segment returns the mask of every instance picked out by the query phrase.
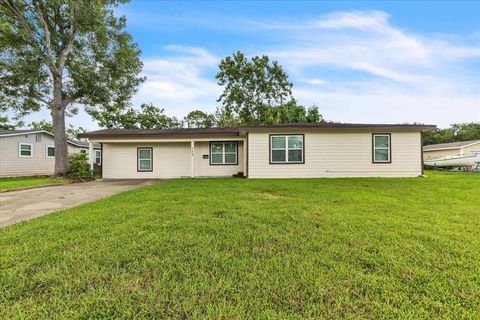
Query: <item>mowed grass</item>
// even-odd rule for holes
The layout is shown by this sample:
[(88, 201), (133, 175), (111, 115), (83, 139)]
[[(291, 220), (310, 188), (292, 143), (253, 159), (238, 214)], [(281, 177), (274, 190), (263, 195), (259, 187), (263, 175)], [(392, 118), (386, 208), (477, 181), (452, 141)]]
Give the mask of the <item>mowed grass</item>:
[(459, 173), (430, 173), (429, 178), (381, 179), (244, 180), (240, 179), (193, 179), (171, 180), (26, 222), (0, 229), (0, 318), (202, 318), (301, 319), (305, 318), (478, 319), (480, 312), (480, 175)]
[(45, 176), (31, 176), (29, 177), (20, 177), (4, 178), (0, 178), (0, 192), (15, 190), (32, 188), (44, 186), (54, 185), (58, 185), (68, 183), (69, 181), (65, 179), (49, 177)]

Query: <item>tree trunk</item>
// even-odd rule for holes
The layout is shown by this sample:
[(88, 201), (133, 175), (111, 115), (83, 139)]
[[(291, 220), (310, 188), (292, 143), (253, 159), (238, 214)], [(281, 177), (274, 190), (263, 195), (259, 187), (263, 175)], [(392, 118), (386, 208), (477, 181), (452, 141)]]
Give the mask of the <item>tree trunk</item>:
[(54, 87), (52, 108), (51, 113), (52, 117), (53, 127), (55, 154), (55, 163), (54, 176), (64, 176), (66, 172), (68, 163), (67, 142), (65, 127), (65, 108), (63, 100), (62, 81), (62, 77), (58, 75), (54, 75)]

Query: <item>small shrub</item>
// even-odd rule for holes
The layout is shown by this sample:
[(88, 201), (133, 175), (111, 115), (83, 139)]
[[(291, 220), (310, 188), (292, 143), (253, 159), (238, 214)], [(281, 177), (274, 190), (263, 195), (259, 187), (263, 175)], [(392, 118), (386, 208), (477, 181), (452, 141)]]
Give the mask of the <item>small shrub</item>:
[(87, 155), (86, 153), (77, 153), (69, 155), (69, 161), (66, 176), (75, 181), (88, 181), (94, 179), (94, 173), (90, 169), (88, 162)]

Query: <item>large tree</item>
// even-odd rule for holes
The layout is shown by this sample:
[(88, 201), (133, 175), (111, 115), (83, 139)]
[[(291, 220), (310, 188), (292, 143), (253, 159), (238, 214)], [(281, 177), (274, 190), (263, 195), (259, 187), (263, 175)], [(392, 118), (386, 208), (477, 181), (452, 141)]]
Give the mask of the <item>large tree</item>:
[(127, 107), (138, 85), (143, 79), (139, 76), (142, 66), (139, 49), (125, 29), (127, 19), (114, 16), (113, 7), (126, 1), (103, 0), (0, 0), (0, 109), (8, 107), (21, 114), (26, 114), (46, 107), (51, 113), (55, 140), (55, 175), (65, 174), (67, 163), (67, 140), (65, 126), (65, 115), (76, 114), (80, 105), (89, 113), (109, 108), (121, 109)]
[(217, 100), (223, 104), (215, 113), (216, 125), (223, 126), (256, 125), (310, 122), (324, 121), (315, 104), (308, 109), (298, 104), (292, 95), (293, 84), (289, 81), (288, 76), (280, 64), (276, 61), (271, 61), (267, 55), (255, 56), (249, 59), (242, 52), (238, 52), (221, 60), (216, 77), (219, 85), (223, 87), (223, 92)]
[(270, 61), (268, 56), (256, 56), (250, 59), (239, 51), (238, 52), (221, 60), (219, 66), (219, 70), (216, 76), (219, 85), (224, 87), (224, 91), (217, 100), (222, 103), (226, 117), (236, 117), (240, 118), (241, 123), (248, 125), (261, 124), (268, 121), (269, 107), (282, 105), (292, 99), (292, 84), (289, 80), (287, 75), (277, 61)]

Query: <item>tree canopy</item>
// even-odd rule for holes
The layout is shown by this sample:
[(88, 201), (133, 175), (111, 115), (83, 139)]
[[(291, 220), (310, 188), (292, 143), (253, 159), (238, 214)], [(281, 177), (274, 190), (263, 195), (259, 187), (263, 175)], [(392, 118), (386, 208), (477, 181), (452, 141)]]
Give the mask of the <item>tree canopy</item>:
[(480, 139), (480, 122), (472, 122), (468, 123), (453, 124), (449, 128), (441, 129), (440, 128), (433, 131), (426, 132), (424, 135), (424, 145), (443, 143), (462, 141), (475, 140)]
[(142, 66), (139, 47), (132, 42), (132, 36), (125, 31), (126, 18), (114, 16), (113, 7), (126, 1), (104, 0), (95, 1), (85, 0), (56, 0), (52, 1), (34, 0), (0, 0), (0, 110), (12, 109), (18, 115), (24, 115), (45, 108), (51, 111), (53, 128), (55, 136), (55, 171), (56, 175), (65, 173), (67, 160), (65, 116), (74, 116), (81, 106), (90, 114), (102, 110), (127, 108), (138, 84), (144, 79), (139, 76)]
[[(36, 122), (35, 121), (33, 122), (29, 125), (31, 129), (36, 130), (44, 130), (53, 133), (53, 124), (49, 121), (45, 120), (41, 120)], [(77, 135), (80, 133), (86, 132), (85, 128), (80, 127), (76, 128), (76, 127), (70, 124), (66, 130), (66, 134), (68, 139), (73, 140), (78, 140)]]
[(184, 122), (188, 128), (208, 128), (213, 127), (216, 123), (215, 115), (206, 113), (200, 110), (194, 110), (190, 112), (184, 118)]
[(175, 117), (170, 117), (164, 114), (164, 109), (157, 107), (152, 104), (147, 104), (145, 103), (140, 106), (140, 111), (132, 107), (124, 109), (116, 109), (113, 111), (103, 111), (93, 112), (92, 114), (97, 120), (100, 126), (108, 128), (142, 129), (156, 129), (177, 128), (182, 126), (182, 122)]
[(277, 61), (271, 61), (267, 55), (255, 56), (249, 59), (242, 52), (238, 52), (221, 60), (216, 78), (219, 85), (223, 87), (223, 91), (218, 100), (222, 105), (216, 112), (217, 123), (221, 126), (276, 124), (291, 122), (314, 122), (323, 120), (317, 107), (313, 106), (307, 110), (304, 106), (298, 105), (292, 94), (293, 85), (289, 80), (287, 74)]

